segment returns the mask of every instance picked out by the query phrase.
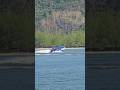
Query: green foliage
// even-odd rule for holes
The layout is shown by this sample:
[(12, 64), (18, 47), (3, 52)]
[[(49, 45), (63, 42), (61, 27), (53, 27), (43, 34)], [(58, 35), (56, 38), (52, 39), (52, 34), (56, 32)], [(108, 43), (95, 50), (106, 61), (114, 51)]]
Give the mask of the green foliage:
[(85, 0), (35, 0), (35, 28), (36, 26), (35, 33), (35, 47), (47, 47), (55, 45), (65, 45), (67, 47), (77, 47), (84, 46), (85, 44), (85, 29), (83, 29), (84, 25), (85, 5)]
[(36, 44), (35, 42), (36, 47), (47, 47), (55, 45), (65, 45), (67, 47), (78, 47), (86, 45), (85, 44), (85, 32), (83, 31), (74, 31), (68, 34), (55, 34), (44, 32), (36, 32), (35, 38)]

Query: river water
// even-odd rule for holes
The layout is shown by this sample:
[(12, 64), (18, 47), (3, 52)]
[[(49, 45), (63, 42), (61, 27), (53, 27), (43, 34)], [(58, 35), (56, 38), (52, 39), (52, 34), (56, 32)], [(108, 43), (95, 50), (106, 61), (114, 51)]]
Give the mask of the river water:
[(83, 48), (79, 48), (75, 49), (66, 49), (63, 53), (59, 54), (49, 54), (35, 55), (35, 90), (85, 90), (85, 49)]

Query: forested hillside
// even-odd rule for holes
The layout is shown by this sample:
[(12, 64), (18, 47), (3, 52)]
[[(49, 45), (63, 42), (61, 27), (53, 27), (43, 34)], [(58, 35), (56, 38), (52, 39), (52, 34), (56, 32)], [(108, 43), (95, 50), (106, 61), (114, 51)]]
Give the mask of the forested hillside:
[(34, 4), (33, 4), (34, 2), (30, 0), (4, 0), (0, 1), (0, 52), (8, 52), (25, 51), (34, 51)]
[(35, 22), (36, 38), (35, 36), (36, 42), (36, 47), (47, 47), (53, 45), (60, 45), (60, 44), (64, 45), (68, 47), (75, 47), (84, 46), (85, 38), (85, 30), (84, 25), (85, 27), (85, 1), (83, 0), (35, 0)]
[(120, 13), (120, 6), (118, 2), (119, 1), (113, 0), (102, 0), (104, 1), (98, 0), (92, 0), (92, 3), (91, 0), (87, 0), (86, 9), (87, 7), (86, 18), (87, 19), (86, 22), (86, 50), (101, 50), (99, 51), (104, 50), (120, 50), (120, 20), (119, 21)]

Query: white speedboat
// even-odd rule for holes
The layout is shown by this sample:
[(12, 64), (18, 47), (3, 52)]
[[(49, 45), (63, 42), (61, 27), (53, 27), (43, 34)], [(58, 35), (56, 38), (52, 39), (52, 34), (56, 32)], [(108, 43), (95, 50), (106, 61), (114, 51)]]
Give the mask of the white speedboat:
[(50, 50), (38, 50), (40, 51), (35, 51), (35, 54), (42, 54), (55, 53), (62, 53), (64, 51), (62, 50), (58, 50), (50, 52), (52, 51)]
[(65, 47), (61, 46), (56, 46), (54, 47), (50, 48), (52, 49), (41, 50), (37, 50), (36, 49), (35, 54), (41, 54), (54, 53), (62, 53), (65, 49)]
[(50, 53), (52, 51), (50, 50), (39, 50), (34, 52), (36, 53), (34, 54), (41, 54), (44, 53), (42, 54), (46, 53)]

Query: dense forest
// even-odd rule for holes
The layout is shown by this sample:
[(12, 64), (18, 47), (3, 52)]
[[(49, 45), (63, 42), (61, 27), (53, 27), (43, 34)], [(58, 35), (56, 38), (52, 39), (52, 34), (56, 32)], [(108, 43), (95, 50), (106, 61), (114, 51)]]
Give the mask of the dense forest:
[(94, 0), (91, 2), (90, 0), (86, 0), (86, 23), (85, 21), (86, 27), (85, 26), (86, 32), (86, 39), (85, 43), (86, 47), (86, 50), (90, 51), (93, 50), (106, 50), (104, 51), (109, 50), (120, 50), (120, 19), (119, 21), (120, 13), (120, 6), (117, 0), (102, 0), (104, 1), (98, 0)]
[(34, 5), (32, 1), (33, 0), (3, 0), (1, 1), (0, 2), (0, 52), (19, 52), (23, 51), (28, 52), (34, 51), (34, 27), (35, 29), (34, 20), (35, 20), (34, 17)]
[(84, 46), (85, 44), (85, 1), (83, 0), (35, 0), (35, 46), (38, 47), (48, 47), (54, 45), (65, 45), (67, 47), (77, 47)]

